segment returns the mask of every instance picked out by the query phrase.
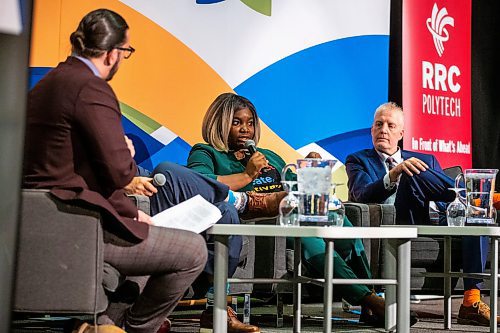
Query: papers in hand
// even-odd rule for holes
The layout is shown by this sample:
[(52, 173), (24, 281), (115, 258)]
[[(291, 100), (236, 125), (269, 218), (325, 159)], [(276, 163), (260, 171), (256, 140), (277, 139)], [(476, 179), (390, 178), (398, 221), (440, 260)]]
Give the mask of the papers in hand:
[(199, 195), (197, 195), (152, 217), (153, 223), (156, 226), (193, 231), (191, 232), (200, 233), (214, 225), (222, 216), (219, 209)]

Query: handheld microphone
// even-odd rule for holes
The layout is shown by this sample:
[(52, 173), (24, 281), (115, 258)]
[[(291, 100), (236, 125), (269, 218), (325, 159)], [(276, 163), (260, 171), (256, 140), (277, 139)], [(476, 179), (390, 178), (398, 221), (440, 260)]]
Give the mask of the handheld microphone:
[(244, 144), (245, 146), (245, 148), (247, 148), (250, 154), (251, 155), (252, 155), (256, 152), (257, 152), (256, 146), (254, 141), (252, 140), (246, 140)]
[(160, 187), (165, 185), (166, 181), (166, 177), (162, 173), (158, 173), (153, 176), (152, 184), (157, 187)]

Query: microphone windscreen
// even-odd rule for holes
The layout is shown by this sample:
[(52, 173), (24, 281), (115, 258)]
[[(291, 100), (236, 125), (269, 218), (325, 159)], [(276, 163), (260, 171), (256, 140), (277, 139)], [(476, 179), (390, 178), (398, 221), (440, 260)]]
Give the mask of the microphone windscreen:
[(257, 151), (255, 143), (253, 140), (246, 140), (245, 143), (245, 147), (247, 148), (251, 155), (252, 155)]
[(154, 175), (153, 178), (152, 182), (154, 186), (164, 186), (166, 182), (166, 177), (162, 173), (158, 173)]

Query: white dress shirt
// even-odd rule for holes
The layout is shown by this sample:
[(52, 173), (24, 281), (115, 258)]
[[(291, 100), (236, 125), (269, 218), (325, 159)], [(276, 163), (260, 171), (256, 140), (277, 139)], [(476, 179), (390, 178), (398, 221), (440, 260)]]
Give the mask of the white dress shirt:
[[(396, 182), (391, 182), (389, 175), (389, 171), (388, 166), (386, 162), (388, 157), (392, 157), (397, 165), (401, 163), (403, 160), (401, 153), (401, 150), (398, 146), (398, 150), (392, 155), (389, 155), (382, 152), (377, 151), (377, 153), (385, 168), (386, 172), (386, 173), (383, 179), (384, 186), (386, 190), (392, 190), (399, 182), (399, 176)], [(395, 202), (396, 192), (395, 192), (382, 203), (387, 204), (392, 204)]]

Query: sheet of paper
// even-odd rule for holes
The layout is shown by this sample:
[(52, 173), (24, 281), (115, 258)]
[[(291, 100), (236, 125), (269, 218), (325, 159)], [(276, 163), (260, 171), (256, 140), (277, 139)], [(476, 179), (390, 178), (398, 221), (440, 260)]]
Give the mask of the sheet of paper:
[(191, 231), (196, 233), (200, 233), (214, 225), (222, 216), (220, 211), (217, 207), (210, 203), (201, 196), (197, 195), (189, 199), (154, 216), (152, 218), (154, 225), (164, 227), (186, 230)]

